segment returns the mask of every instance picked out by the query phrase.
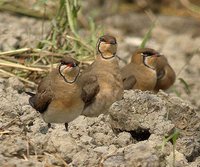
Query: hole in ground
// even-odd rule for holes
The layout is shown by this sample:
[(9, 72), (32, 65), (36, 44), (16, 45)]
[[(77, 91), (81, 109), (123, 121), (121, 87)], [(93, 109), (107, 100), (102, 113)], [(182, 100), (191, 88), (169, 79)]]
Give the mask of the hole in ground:
[(148, 140), (149, 136), (150, 138), (151, 132), (150, 134), (149, 129), (138, 128), (137, 130), (130, 131), (126, 131), (129, 132), (134, 139), (138, 141), (141, 141)]
[(193, 151), (190, 156), (186, 156), (186, 158), (188, 161), (189, 162), (194, 162), (195, 161), (198, 156), (199, 158), (200, 153), (200, 149), (198, 148), (194, 150)]

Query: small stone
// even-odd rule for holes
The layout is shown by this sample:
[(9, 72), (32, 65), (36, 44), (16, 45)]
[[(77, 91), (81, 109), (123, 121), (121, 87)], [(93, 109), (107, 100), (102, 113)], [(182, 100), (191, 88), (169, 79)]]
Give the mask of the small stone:
[(117, 143), (115, 144), (117, 144), (121, 147), (128, 145), (131, 143), (132, 143), (132, 138), (130, 133), (126, 132), (122, 132), (120, 133), (119, 133), (115, 142)]
[(99, 146), (101, 147), (96, 147), (94, 150), (95, 152), (104, 154), (105, 153), (108, 151), (108, 146)]
[(91, 137), (86, 135), (82, 135), (84, 136), (81, 136), (80, 141), (84, 144), (90, 144), (95, 140)]

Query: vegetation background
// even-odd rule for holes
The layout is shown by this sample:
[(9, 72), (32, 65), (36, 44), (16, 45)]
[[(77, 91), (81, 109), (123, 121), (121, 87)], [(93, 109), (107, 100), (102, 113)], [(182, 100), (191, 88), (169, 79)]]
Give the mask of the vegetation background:
[[(177, 1), (167, 0), (98, 0), (94, 1), (90, 0), (85, 1), (77, 0), (61, 0), (57, 1), (49, 0), (23, 0), (19, 1), (13, 0), (1, 0), (0, 5), (0, 10), (3, 14), (8, 13), (19, 18), (27, 16), (41, 22), (34, 31), (31, 26), (28, 28), (18, 23), (23, 29), (27, 29), (27, 32), (19, 33), (15, 40), (19, 43), (10, 46), (8, 41), (8, 47), (4, 47), (6, 40), (1, 40), (0, 55), (0, 76), (5, 77), (16, 76), (25, 83), (27, 87), (35, 87), (40, 80), (54, 67), (61, 56), (68, 54), (80, 60), (83, 68), (91, 63), (95, 55), (95, 50), (97, 38), (104, 33), (110, 33), (118, 37), (121, 43), (125, 43), (130, 37), (135, 36), (136, 38), (131, 39), (133, 44), (132, 49), (128, 48), (129, 54), (138, 47), (145, 47), (147, 43), (154, 48), (160, 50), (157, 46), (151, 44), (151, 35), (157, 33), (155, 29), (161, 26), (161, 31), (168, 29), (176, 30), (175, 34), (183, 30), (182, 34), (194, 37), (200, 36), (195, 28), (198, 24), (200, 17), (200, 2), (197, 0), (181, 0)], [(177, 78), (182, 86), (186, 94), (191, 94), (191, 88), (193, 84), (188, 83), (186, 78), (179, 76), (185, 68), (199, 51), (199, 47), (195, 45), (192, 48), (190, 53), (184, 52), (191, 55), (185, 57), (186, 61), (176, 72), (178, 77)], [(6, 26), (13, 26), (13, 30), (5, 33), (2, 29), (1, 36), (8, 39), (12, 35), (15, 25), (10, 25), (9, 16), (2, 19), (2, 26), (4, 30)], [(33, 41), (30, 37), (30, 31), (38, 33)], [(169, 17), (175, 19), (172, 24), (165, 25)], [(122, 53), (121, 60), (127, 62), (126, 54)], [(172, 90), (179, 96), (181, 94), (177, 87)], [(137, 17), (133, 21), (129, 23), (126, 18)], [(184, 23), (180, 19), (187, 20), (195, 20), (192, 22)], [(159, 19), (160, 16), (168, 16), (164, 18)], [(14, 43), (12, 38), (10, 43)], [(26, 38), (21, 37), (25, 34)], [(156, 39), (156, 35), (152, 35)], [(122, 47), (122, 50), (127, 49)], [(184, 29), (188, 31), (185, 33)], [(182, 41), (187, 40), (183, 38)], [(165, 45), (161, 43), (159, 45)], [(179, 20), (175, 18), (180, 18)]]

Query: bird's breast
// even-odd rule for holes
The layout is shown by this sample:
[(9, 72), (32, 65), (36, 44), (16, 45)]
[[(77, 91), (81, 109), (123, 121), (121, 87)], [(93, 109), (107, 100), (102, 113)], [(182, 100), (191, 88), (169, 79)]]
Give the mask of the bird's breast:
[(81, 114), (82, 111), (84, 106), (84, 103), (81, 98), (81, 92), (79, 88), (75, 85), (63, 86), (65, 83), (61, 85), (56, 87), (57, 89), (54, 90), (55, 94), (54, 98), (52, 100), (47, 109), (42, 115), (43, 118), (45, 122), (50, 123), (66, 123), (71, 121)]
[(42, 116), (45, 122), (50, 123), (67, 123), (71, 121), (80, 115), (82, 112), (84, 105), (83, 101), (78, 99), (70, 100), (66, 101), (68, 100), (63, 101), (62, 99), (56, 99), (58, 100), (54, 100), (49, 106), (46, 112), (43, 113)]

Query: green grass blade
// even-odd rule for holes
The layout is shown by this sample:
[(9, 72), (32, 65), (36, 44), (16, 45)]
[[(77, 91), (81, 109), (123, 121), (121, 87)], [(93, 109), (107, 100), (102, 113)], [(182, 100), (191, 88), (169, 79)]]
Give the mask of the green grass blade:
[(152, 31), (154, 28), (156, 24), (156, 21), (154, 21), (149, 29), (145, 35), (139, 48), (145, 48), (146, 44), (150, 38), (152, 33)]
[(184, 85), (185, 90), (187, 94), (190, 94), (191, 92), (189, 84), (182, 78), (178, 78), (180, 82)]
[(166, 138), (165, 137), (163, 141), (161, 150), (163, 151), (165, 146), (168, 141), (172, 139), (173, 145), (177, 143), (176, 142), (180, 134), (180, 131), (177, 129), (174, 130), (176, 131), (172, 132), (174, 133), (170, 135), (170, 136)]

